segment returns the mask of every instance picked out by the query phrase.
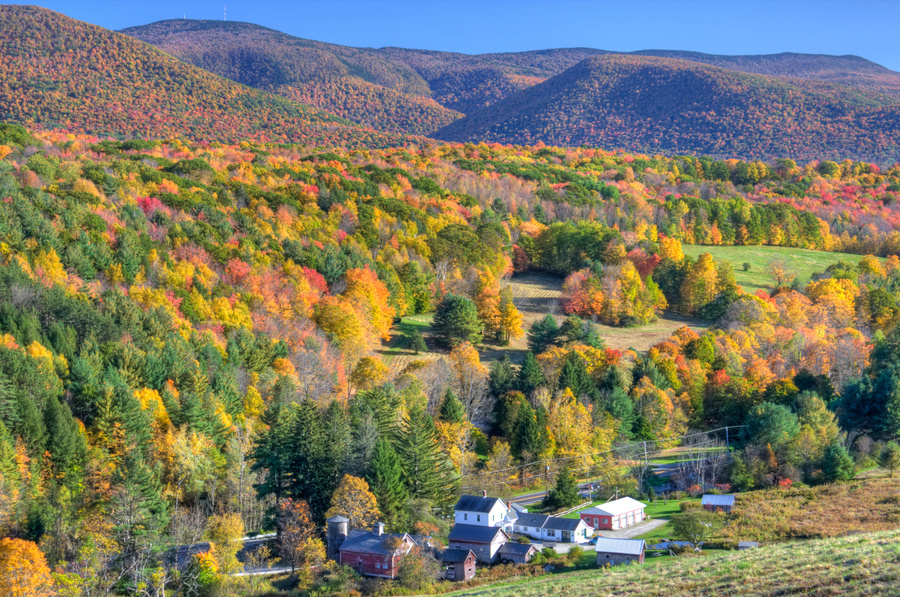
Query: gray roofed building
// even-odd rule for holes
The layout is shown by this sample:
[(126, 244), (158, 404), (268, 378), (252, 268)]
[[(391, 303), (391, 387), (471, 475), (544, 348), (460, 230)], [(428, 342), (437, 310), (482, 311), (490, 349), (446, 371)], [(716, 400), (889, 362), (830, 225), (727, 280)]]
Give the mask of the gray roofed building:
[(735, 495), (723, 495), (703, 494), (701, 502), (702, 507), (708, 510), (722, 510), (730, 514), (735, 502)]
[(499, 498), (478, 496), (462, 495), (453, 509), (456, 511), (476, 512), (489, 513), (493, 509), (498, 502), (503, 503)]
[(613, 566), (623, 564), (640, 563), (644, 563), (644, 554), (646, 546), (644, 540), (636, 539), (617, 539), (600, 537), (597, 540), (596, 548), (595, 546), (597, 566)]
[(527, 527), (542, 528), (549, 517), (548, 515), (529, 513), (524, 513), (519, 515), (519, 516), (515, 523), (516, 527)]
[(499, 551), (499, 558), (502, 563), (506, 563), (523, 564), (528, 563), (531, 559), (538, 551), (536, 547), (529, 543), (525, 544), (514, 542), (508, 542), (501, 547)]
[(617, 539), (613, 538), (599, 537), (595, 547), (595, 551), (599, 552), (629, 555), (639, 555), (645, 550), (645, 544), (644, 540), (636, 539)]
[(345, 551), (359, 553), (364, 553), (380, 555), (393, 555), (397, 550), (388, 547), (389, 539), (393, 538), (398, 542), (402, 544), (406, 542), (413, 543), (411, 538), (406, 534), (385, 534), (379, 535), (370, 531), (366, 531), (358, 529), (355, 529), (350, 531), (339, 548), (341, 552)]
[[(453, 542), (478, 543), (490, 544), (496, 540), (498, 534), (507, 535), (500, 527), (489, 527), (474, 525), (470, 525), (456, 524), (451, 530), (447, 540)], [(507, 541), (510, 538), (506, 536)]]
[(562, 531), (575, 531), (578, 526), (582, 524), (582, 520), (580, 519), (561, 518), (552, 516), (548, 516), (542, 528), (547, 529), (552, 529)]

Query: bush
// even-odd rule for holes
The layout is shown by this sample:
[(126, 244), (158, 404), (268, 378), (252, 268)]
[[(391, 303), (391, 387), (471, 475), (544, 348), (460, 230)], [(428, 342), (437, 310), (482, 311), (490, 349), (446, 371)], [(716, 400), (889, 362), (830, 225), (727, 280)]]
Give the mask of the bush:
[(702, 505), (700, 501), (693, 500), (691, 501), (682, 501), (680, 504), (680, 508), (681, 512), (689, 512), (698, 511), (702, 509)]
[(744, 262), (743, 265), (743, 271), (747, 272), (751, 270), (752, 265), (748, 262)]

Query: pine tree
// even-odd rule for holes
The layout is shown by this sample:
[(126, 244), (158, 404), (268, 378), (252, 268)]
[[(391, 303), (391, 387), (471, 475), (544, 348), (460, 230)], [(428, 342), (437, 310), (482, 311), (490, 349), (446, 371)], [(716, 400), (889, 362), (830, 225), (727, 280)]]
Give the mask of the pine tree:
[(516, 374), (508, 355), (504, 355), (503, 360), (493, 362), (490, 367), (489, 380), (489, 384), (491, 392), (494, 396), (501, 396), (512, 390), (516, 389)]
[(352, 432), (351, 437), (348, 472), (359, 477), (366, 477), (371, 469), (373, 456), (379, 436), (373, 412), (367, 410), (360, 418)]
[(444, 422), (453, 423), (462, 423), (466, 417), (465, 408), (450, 388), (448, 388), (440, 407), (439, 415), (439, 419)]
[(469, 342), (474, 345), (480, 343), (483, 337), (483, 327), (478, 317), (478, 312), (474, 303), (465, 297), (450, 294), (446, 296), (437, 309), (434, 316), (432, 327), (439, 342), (446, 347), (452, 347), (464, 342)]
[(132, 451), (126, 455), (121, 467), (117, 470), (113, 480), (114, 492), (112, 503), (111, 518), (114, 522), (113, 533), (125, 558), (135, 557), (138, 552), (153, 541), (167, 524), (168, 518), (166, 503), (162, 497), (161, 488), (158, 474), (144, 459), (138, 452)]
[(400, 439), (398, 448), (403, 464), (405, 481), (411, 498), (423, 498), (438, 502), (445, 502), (450, 498), (456, 481), (454, 468), (451, 462), (441, 450), (436, 438), (434, 424), (430, 416), (418, 407), (413, 407), (409, 412), (403, 433)]
[(325, 445), (328, 447), (326, 451), (327, 468), (334, 477), (336, 483), (340, 481), (347, 463), (350, 444), (350, 427), (348, 417), (341, 403), (336, 400), (332, 400), (326, 409), (324, 417), (324, 425)]
[(1, 420), (0, 423), (0, 489), (2, 489), (2, 483), (4, 479), (9, 480), (18, 476), (15, 454), (15, 446), (12, 436)]
[(529, 395), (539, 387), (545, 385), (546, 381), (542, 370), (533, 352), (528, 352), (525, 356), (521, 367), (517, 376), (517, 386), (520, 391), (527, 395)]
[(900, 446), (893, 442), (890, 442), (884, 446), (883, 450), (878, 456), (878, 461), (880, 466), (889, 470), (890, 472), (890, 476), (893, 478), (894, 470), (900, 467)]
[(275, 404), (264, 412), (262, 418), (262, 423), (268, 427), (266, 431), (257, 436), (250, 454), (252, 472), (265, 473), (257, 475), (261, 480), (255, 487), (258, 497), (262, 499), (270, 496), (274, 497), (273, 509), (268, 512), (268, 516), (274, 517), (283, 498), (288, 497), (288, 485), (287, 446), (290, 423), (287, 414), (279, 405)]
[(49, 454), (54, 471), (54, 475), (58, 478), (62, 478), (67, 485), (73, 486), (79, 473), (83, 468), (87, 450), (86, 442), (77, 425), (67, 405), (61, 405), (54, 396), (47, 403), (44, 415), (44, 423), (47, 430), (47, 442), (46, 449)]
[(543, 319), (538, 321), (533, 324), (527, 335), (528, 341), (528, 347), (530, 351), (536, 354), (540, 354), (551, 346), (560, 346), (563, 340), (560, 329), (555, 318), (548, 313)]
[(546, 447), (546, 442), (540, 425), (537, 419), (537, 413), (529, 407), (523, 408), (520, 412), (519, 424), (515, 433), (513, 446), (514, 454), (523, 462), (532, 462), (538, 459), (544, 451)]
[(307, 501), (314, 521), (324, 523), (324, 515), (337, 482), (333, 475), (329, 473), (327, 451), (321, 417), (315, 403), (310, 399), (306, 399), (300, 403), (290, 405), (290, 430), (285, 443), (287, 476), (287, 494), (294, 499)]
[(427, 352), (427, 346), (421, 332), (415, 328), (407, 338), (407, 346), (411, 351), (412, 349), (417, 356), (421, 352)]
[(558, 510), (577, 505), (579, 502), (578, 489), (576, 480), (568, 468), (563, 468), (558, 475), (556, 485), (548, 494), (543, 501), (543, 507), (548, 510)]
[(626, 439), (630, 439), (632, 435), (632, 430), (635, 418), (634, 411), (634, 402), (624, 389), (617, 386), (608, 394), (604, 402), (603, 407), (618, 423), (619, 435)]
[(18, 420), (18, 414), (16, 406), (16, 398), (11, 381), (6, 376), (1, 370), (0, 372), (0, 423), (4, 423), (9, 426), (14, 425)]
[(828, 446), (823, 457), (822, 468), (826, 481), (843, 481), (851, 479), (855, 473), (853, 460), (847, 450), (840, 442), (836, 440)]
[(380, 509), (385, 518), (385, 522), (392, 530), (402, 526), (404, 514), (404, 507), (409, 496), (404, 483), (404, 474), (401, 459), (388, 440), (380, 438), (376, 444), (368, 474), (366, 478), (372, 491), (375, 495)]
[(566, 359), (561, 371), (558, 383), (559, 390), (570, 389), (577, 398), (587, 397), (592, 400), (596, 398), (597, 390), (590, 378), (587, 371), (584, 361), (576, 356), (572, 356)]

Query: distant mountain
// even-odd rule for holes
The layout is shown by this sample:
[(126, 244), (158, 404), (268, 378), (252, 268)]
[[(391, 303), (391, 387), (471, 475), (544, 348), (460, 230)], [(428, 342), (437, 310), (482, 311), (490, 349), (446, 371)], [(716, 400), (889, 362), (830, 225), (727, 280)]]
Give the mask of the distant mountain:
[(622, 55), (602, 55), (584, 60), (566, 71), (455, 122), (434, 134), (436, 138), (452, 141), (482, 141), (506, 143), (543, 143), (566, 146), (587, 145), (647, 152), (688, 153), (748, 157), (783, 156), (802, 159), (857, 157), (882, 161), (898, 160), (898, 106), (883, 94), (862, 93), (858, 88), (816, 81), (814, 90), (804, 81), (744, 73), (690, 61), (648, 56)]
[(355, 122), (385, 131), (428, 134), (461, 117), (460, 113), (442, 106), (432, 98), (428, 83), (412, 68), (402, 62), (383, 57), (379, 52), (302, 39), (250, 23), (196, 20), (168, 20), (122, 30), (126, 34), (147, 42), (184, 61), (240, 83), (318, 107)]
[(5, 5), (0, 10), (0, 120), (120, 137), (189, 137), (208, 140), (239, 141), (245, 139), (298, 142), (312, 145), (331, 144), (391, 145), (406, 139), (363, 128), (323, 111), (240, 85), (175, 59), (134, 38), (91, 25), (42, 8)]

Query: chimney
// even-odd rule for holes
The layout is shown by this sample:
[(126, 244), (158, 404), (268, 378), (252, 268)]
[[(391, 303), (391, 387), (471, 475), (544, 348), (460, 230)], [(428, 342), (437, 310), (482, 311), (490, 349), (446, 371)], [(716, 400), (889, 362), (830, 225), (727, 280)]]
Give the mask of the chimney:
[(373, 530), (375, 535), (378, 536), (382, 536), (384, 533), (384, 524), (380, 522), (376, 522)]
[(483, 490), (483, 497), (487, 498), (487, 491), (485, 490)]

